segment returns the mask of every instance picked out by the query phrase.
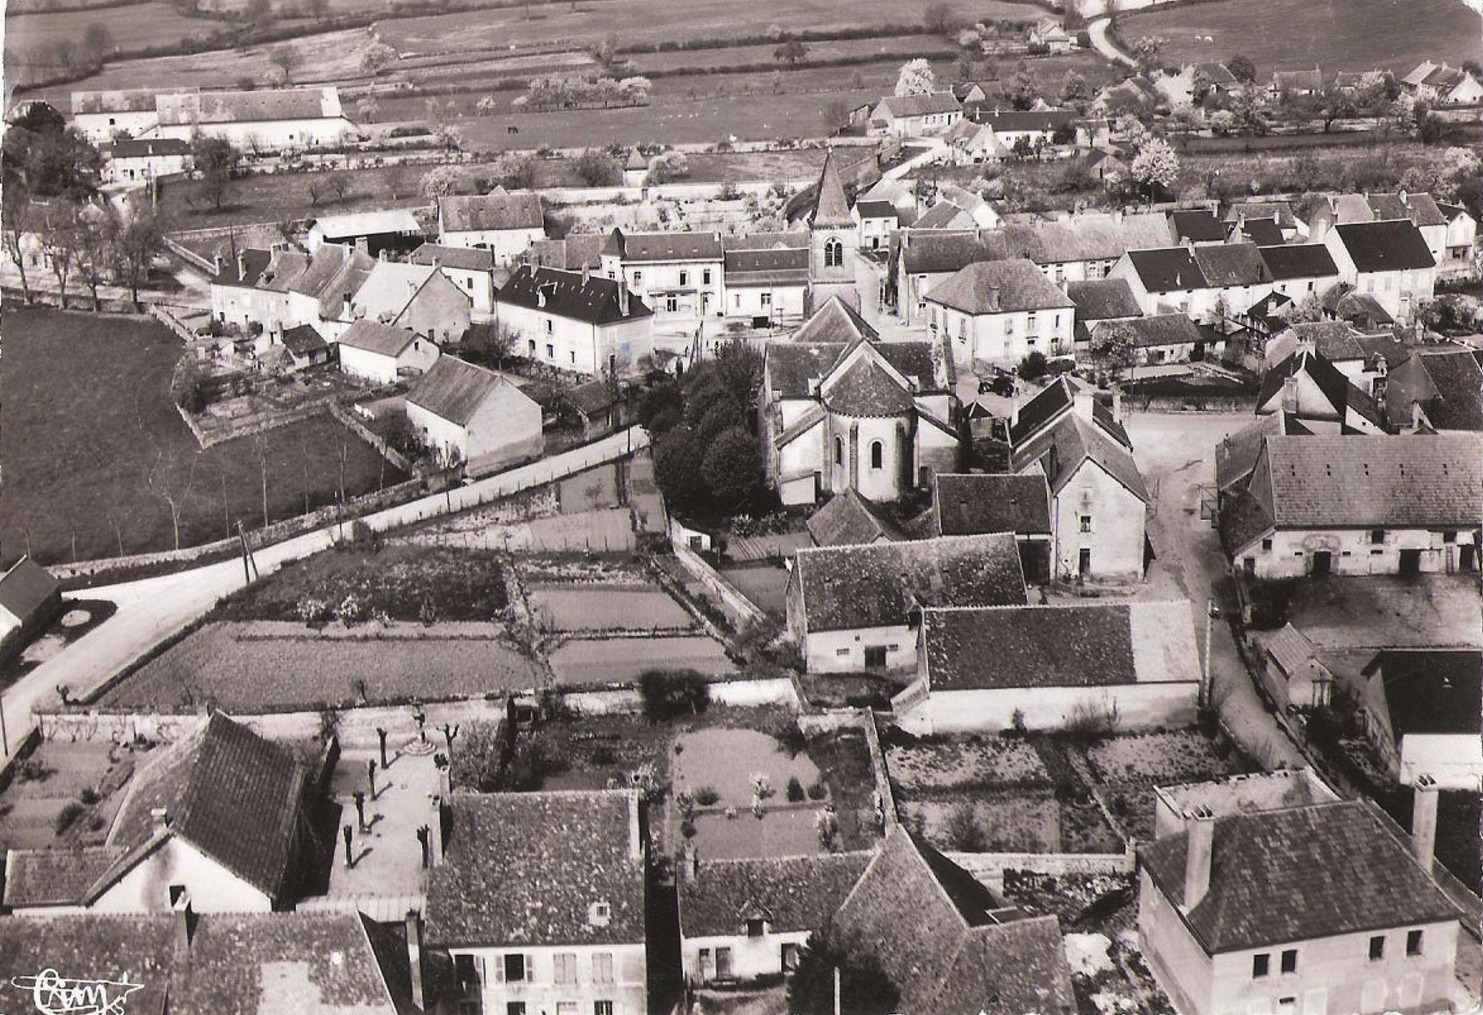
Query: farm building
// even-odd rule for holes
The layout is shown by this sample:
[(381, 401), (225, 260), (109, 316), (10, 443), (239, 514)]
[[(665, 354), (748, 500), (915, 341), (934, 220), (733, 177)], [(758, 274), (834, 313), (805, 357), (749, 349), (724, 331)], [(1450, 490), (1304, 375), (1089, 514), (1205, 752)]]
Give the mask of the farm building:
[(77, 91), (70, 94), (72, 124), (86, 139), (95, 144), (103, 144), (118, 138), (133, 138), (158, 123), (157, 97), (159, 93), (153, 88), (103, 91)]
[(6, 660), (16, 655), (57, 617), (62, 608), (60, 584), (48, 571), (27, 556), (23, 556), (0, 577), (0, 660)]
[(654, 313), (641, 298), (631, 294), (624, 281), (603, 278), (584, 269), (580, 272), (524, 266), (517, 269), (496, 295), (497, 316), (502, 325), (521, 334), (526, 347), (518, 351), (538, 362), (587, 375), (605, 374), (615, 376), (633, 370), (638, 361), (653, 350)]
[(383, 251), (399, 254), (409, 251), (423, 242), (422, 229), (411, 209), (388, 209), (383, 210), (323, 216), (315, 219), (307, 234), (306, 245), (311, 254), (325, 242), (351, 245), (378, 258)]
[(940, 474), (934, 477), (933, 512), (936, 535), (973, 535), (1000, 532), (1013, 533), (1019, 545), (1022, 566), (1027, 582), (1037, 584), (1050, 580), (1051, 540), (1050, 495), (1044, 475)]
[(105, 150), (104, 181), (117, 184), (146, 183), (165, 177), (182, 174), (194, 167), (189, 142), (177, 139), (141, 140), (122, 139), (107, 146)]
[(450, 356), (442, 356), (411, 386), (406, 401), (408, 421), (443, 460), (464, 462), (467, 475), (481, 475), (541, 455), (544, 445), (540, 405), (524, 393), (508, 377)]
[(508, 267), (536, 241), (545, 239), (544, 214), (539, 196), (531, 191), (506, 192), (500, 187), (485, 196), (452, 195), (440, 197), (437, 203), (438, 243), (445, 246), (480, 248), (491, 252), (498, 267)]
[(1317, 646), (1289, 622), (1278, 630), (1262, 637), (1260, 664), (1265, 687), (1279, 707), (1313, 708), (1327, 706), (1331, 702), (1334, 679), (1332, 671), (1320, 660)]
[(806, 521), (806, 527), (815, 546), (851, 546), (904, 540), (908, 536), (883, 514), (880, 508), (850, 488), (833, 497), (811, 514)]
[(173, 139), (189, 141), (196, 133), (227, 140), (240, 149), (276, 152), (342, 144), (358, 135), (356, 126), (344, 115), (337, 87), (330, 86), (307, 88), (288, 88), (211, 92), (191, 91), (160, 93), (156, 96), (156, 122), (135, 135), (142, 140)]
[(1461, 346), (1428, 346), (1413, 349), (1404, 361), (1394, 365), (1384, 379), (1383, 392), (1386, 418), (1393, 427), (1400, 428), (1423, 421), (1427, 426), (1438, 431), (1483, 431), (1483, 368), (1471, 350)]
[(378, 385), (390, 385), (405, 377), (421, 374), (431, 367), (439, 357), (440, 351), (436, 343), (420, 337), (410, 330), (367, 320), (358, 320), (339, 339), (340, 368), (344, 374)]
[(944, 133), (962, 119), (962, 106), (950, 91), (940, 93), (885, 97), (871, 111), (869, 119), (869, 134), (874, 135), (889, 135), (899, 137), (913, 137)]
[(1366, 678), (1360, 706), (1367, 734), (1390, 774), (1403, 784), (1415, 786), (1425, 777), (1439, 788), (1479, 792), (1483, 787), (1483, 654), (1476, 649), (1389, 649), (1379, 652), (1361, 673)]

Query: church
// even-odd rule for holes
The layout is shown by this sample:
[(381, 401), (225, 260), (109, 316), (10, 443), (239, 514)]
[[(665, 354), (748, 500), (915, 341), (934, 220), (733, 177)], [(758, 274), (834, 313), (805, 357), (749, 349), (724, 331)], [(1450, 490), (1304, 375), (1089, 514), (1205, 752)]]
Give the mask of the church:
[(858, 225), (852, 214), (838, 169), (834, 152), (831, 148), (826, 156), (818, 186), (817, 204), (808, 220), (810, 248), (806, 310), (811, 314), (824, 306), (832, 298), (837, 297), (858, 310), (859, 299), (856, 281), (856, 254), (858, 247)]

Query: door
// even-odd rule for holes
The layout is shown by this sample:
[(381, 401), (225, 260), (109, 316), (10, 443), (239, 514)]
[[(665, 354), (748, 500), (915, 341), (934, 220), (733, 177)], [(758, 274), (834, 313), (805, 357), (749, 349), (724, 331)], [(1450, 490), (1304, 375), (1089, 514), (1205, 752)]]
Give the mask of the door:
[(733, 978), (732, 949), (728, 947), (718, 947), (715, 952), (716, 960), (716, 978), (722, 980)]
[(1421, 558), (1421, 549), (1401, 549), (1399, 553), (1399, 573), (1403, 576), (1415, 576), (1420, 574)]
[(709, 982), (715, 978), (715, 964), (711, 949), (707, 948), (701, 948), (699, 954), (699, 973), (701, 982)]
[(1079, 576), (1084, 578), (1089, 575), (1091, 568), (1091, 552), (1089, 548), (1082, 548), (1079, 550), (1078, 567), (1078, 572)]
[(886, 665), (886, 648), (883, 646), (865, 647), (865, 665), (867, 669), (884, 669)]
[(1312, 577), (1321, 578), (1328, 576), (1331, 572), (1332, 566), (1332, 554), (1328, 551), (1316, 551), (1312, 557)]
[(1475, 558), (1476, 550), (1474, 546), (1470, 545), (1463, 545), (1458, 547), (1458, 569), (1465, 572), (1475, 570)]

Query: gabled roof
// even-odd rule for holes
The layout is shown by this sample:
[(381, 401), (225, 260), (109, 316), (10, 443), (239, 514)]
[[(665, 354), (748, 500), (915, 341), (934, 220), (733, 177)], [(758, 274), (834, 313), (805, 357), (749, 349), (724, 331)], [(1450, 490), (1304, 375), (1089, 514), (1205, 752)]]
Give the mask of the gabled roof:
[(1084, 212), (1053, 220), (1037, 220), (1031, 225), (1013, 224), (1003, 227), (1002, 234), (1007, 250), (1003, 256), (1023, 256), (1042, 266), (1080, 261), (1115, 261), (1131, 250), (1162, 247), (1169, 243), (1168, 224), (1163, 214), (1155, 213), (1112, 214), (1101, 212)]
[(1415, 350), (1408, 361), (1392, 370), (1387, 380), (1385, 407), (1395, 423), (1409, 422), (1412, 401), (1420, 402), (1430, 422), (1439, 430), (1483, 431), (1483, 369), (1470, 350), (1463, 348), (1433, 348)]
[(904, 625), (918, 606), (1023, 604), (1027, 599), (1017, 544), (1012, 533), (966, 536), (950, 536), (912, 542), (878, 543), (866, 546), (805, 548), (798, 551), (795, 572), (800, 585), (807, 629), (811, 632)]
[(315, 226), (327, 240), (355, 239), (359, 237), (381, 234), (394, 234), (413, 235), (421, 233), (422, 229), (412, 211), (408, 209), (388, 209), (382, 210), (329, 215), (315, 218)]
[(1223, 242), (1226, 237), (1225, 230), (1220, 223), (1208, 209), (1184, 209), (1169, 212), (1169, 226), (1173, 239), (1177, 242), (1189, 241), (1196, 242)]
[(662, 231), (625, 233), (614, 227), (603, 244), (602, 255), (617, 256), (626, 264), (680, 261), (724, 261), (725, 249), (718, 233), (711, 231)]
[(0, 607), (6, 610), (23, 622), (28, 622), (59, 590), (60, 584), (47, 570), (36, 563), (28, 556), (22, 556), (0, 579)]
[(818, 185), (818, 199), (809, 220), (812, 225), (817, 227), (853, 225), (853, 220), (849, 210), (849, 206), (834, 157), (834, 153), (831, 148), (826, 154)]
[(1363, 671), (1367, 677), (1379, 672), (1392, 735), (1398, 743), (1405, 735), (1483, 735), (1483, 653), (1476, 649), (1430, 649), (1389, 649), (1379, 652)]
[(413, 332), (407, 329), (384, 324), (371, 320), (356, 320), (339, 339), (340, 346), (369, 351), (383, 356), (397, 357), (418, 338)]
[(1220, 441), (1215, 447), (1215, 466), (1218, 491), (1225, 492), (1248, 479), (1255, 465), (1268, 435), (1288, 435), (1293, 432), (1289, 424), (1291, 417), (1282, 411), (1260, 416), (1253, 422)]
[[(1290, 324), (1269, 343), (1269, 357), (1273, 347), (1282, 348), (1289, 344), (1282, 341), (1285, 335), (1298, 342), (1308, 345), (1322, 357), (1332, 363), (1369, 359), (1366, 351), (1359, 341), (1360, 334), (1348, 321), (1308, 321)], [(1286, 354), (1280, 354), (1276, 357), (1279, 361), (1286, 358)]]
[(768, 919), (771, 934), (823, 930), (860, 877), (873, 854), (858, 852), (761, 859), (700, 860), (696, 876), (680, 878), (678, 896), (681, 939), (744, 934), (749, 915)]
[(999, 233), (957, 232), (934, 230), (909, 230), (904, 233), (904, 239), (900, 251), (903, 267), (908, 274), (950, 273), (976, 262), (997, 260), (1009, 256), (1003, 238)]
[(212, 278), (212, 285), (252, 287), (257, 285), (259, 279), (268, 268), (273, 259), (273, 252), (265, 249), (250, 248), (240, 252), (238, 260), (223, 256), (221, 263), (223, 270)]
[(1447, 225), (1447, 216), (1443, 214), (1434, 198), (1426, 192), (1411, 193), (1390, 193), (1368, 194), (1367, 198), (1376, 220), (1409, 219), (1418, 227)]
[(1208, 284), (1191, 251), (1183, 246), (1144, 250), (1130, 250), (1127, 255), (1134, 270), (1147, 291), (1151, 293), (1200, 289), (1207, 288)]
[(997, 532), (1012, 532), (1018, 535), (1047, 535), (1051, 532), (1049, 491), (1044, 477), (1039, 475), (953, 474), (937, 473), (934, 478), (933, 507), (937, 533), (941, 535), (966, 535)]
[(528, 248), (520, 254), (521, 263), (565, 270), (580, 270), (583, 266), (594, 269), (600, 266), (601, 260), (600, 252), (606, 239), (602, 234), (573, 234), (562, 240), (537, 239), (532, 241)]
[(430, 369), (416, 380), (407, 395), (407, 401), (459, 426), (467, 425), (477, 411), (490, 399), (530, 402), (531, 400), (503, 375), (451, 356), (440, 356)]
[(914, 406), (913, 392), (898, 379), (879, 357), (867, 353), (874, 347), (861, 343), (867, 354), (858, 355), (839, 373), (831, 373), (821, 392), (822, 403), (830, 412), (857, 418), (872, 418), (900, 416), (911, 412)]
[(926, 671), (932, 692), (987, 689), (1111, 686), (1138, 683), (1196, 682), (1199, 678), (1193, 623), (1187, 601), (1155, 603), (995, 607), (923, 610), (921, 634)]
[(544, 229), (544, 221), (540, 197), (532, 191), (518, 191), (511, 193), (495, 193), (487, 195), (449, 195), (438, 198), (438, 215), (442, 231), (451, 232)]
[(1020, 446), (1031, 439), (1073, 407), (1075, 400), (1070, 381), (1063, 373), (1021, 407), (1010, 430), (1010, 442), (1012, 446)]
[(724, 270), (726, 282), (729, 286), (762, 285), (805, 285), (808, 279), (809, 251), (805, 248), (775, 248), (771, 249), (727, 249), (724, 254)]
[(302, 356), (321, 351), (328, 351), (329, 345), (314, 327), (306, 324), (287, 329), (283, 332), (282, 339), (284, 347), (293, 355)]
[(949, 92), (900, 96), (888, 96), (882, 99), (877, 108), (883, 108), (896, 118), (901, 118), (948, 113), (961, 110), (961, 103)]
[(440, 270), (430, 265), (382, 261), (377, 261), (353, 296), (352, 303), (353, 312), (369, 320), (390, 323), (398, 319), (421, 291), (434, 277), (442, 275)]
[(1192, 255), (1210, 287), (1252, 286), (1269, 281), (1259, 249), (1253, 243), (1230, 243), (1226, 244), (1196, 246)]
[(1360, 272), (1397, 271), (1434, 268), (1435, 262), (1425, 239), (1414, 224), (1407, 220), (1387, 220), (1382, 221), (1340, 224), (1334, 230)]
[(1306, 376), (1311, 379), (1323, 398), (1323, 406), (1300, 405), (1297, 410), (1298, 417), (1311, 419), (1332, 418), (1348, 426), (1350, 412), (1384, 430), (1384, 414), (1371, 396), (1357, 387), (1322, 355), (1299, 349), (1277, 364), (1268, 368), (1263, 375), (1257, 399), (1258, 412), (1271, 405), (1281, 406), (1276, 401), (1283, 393), (1286, 378)]
[(294, 870), (294, 847), (305, 789), (305, 774), (292, 754), (218, 712), (157, 754), (136, 771), (107, 838), (107, 845), (132, 851), (148, 843), (156, 834), (152, 811), (163, 808), (167, 812), (169, 830), (275, 901), (281, 900)]
[(1077, 321), (1093, 321), (1139, 317), (1143, 312), (1127, 281), (1123, 279), (1097, 279), (1082, 281), (1071, 281), (1066, 284), (1066, 295), (1075, 304)]
[(861, 219), (876, 219), (885, 218), (894, 220), (898, 219), (898, 213), (894, 204), (885, 200), (858, 200), (855, 205), (855, 211)]
[(853, 487), (848, 487), (810, 515), (805, 524), (816, 546), (848, 546), (869, 544), (878, 540), (897, 541), (907, 538), (894, 524), (884, 517), (870, 501), (860, 495)]
[(306, 88), (255, 89), (251, 91), (175, 92), (158, 94), (156, 102), (160, 125), (189, 126), (200, 124), (232, 123), (339, 118), (343, 116), (337, 89), (332, 86)]
[(1236, 221), (1241, 218), (1273, 218), (1281, 229), (1296, 229), (1297, 221), (1290, 202), (1282, 201), (1256, 200), (1258, 201), (1237, 202), (1228, 206), (1224, 219), (1228, 223)]
[(1280, 91), (1292, 89), (1311, 91), (1318, 91), (1322, 89), (1322, 77), (1320, 68), (1309, 70), (1273, 71), (1273, 84)]
[(10, 850), (6, 859), (4, 905), (13, 908), (52, 906), (73, 906), (86, 896), (97, 882), (129, 853), (124, 847), (91, 846), (92, 847)]
[(425, 242), (408, 256), (410, 263), (418, 265), (439, 266), (460, 270), (493, 272), (493, 252), (487, 249), (451, 246)]
[(613, 384), (603, 378), (595, 378), (564, 391), (564, 398), (580, 413), (589, 417), (597, 413), (604, 412), (622, 401)]
[(943, 230), (958, 231), (975, 229), (976, 222), (969, 213), (950, 201), (939, 201), (913, 222), (911, 227), (915, 230)]
[(1062, 127), (1075, 125), (1079, 118), (1077, 112), (1070, 110), (996, 110), (985, 111), (980, 103), (975, 119), (997, 132), (1004, 133), (1033, 132), (1052, 132)]
[(155, 88), (93, 91), (75, 91), (70, 94), (72, 116), (116, 112), (151, 112), (155, 110), (159, 93)]
[(825, 344), (830, 343), (847, 344), (860, 340), (876, 341), (880, 334), (852, 307), (837, 295), (831, 297), (802, 324), (789, 338), (793, 342)]
[(969, 264), (933, 287), (926, 295), (926, 300), (972, 315), (977, 315), (1072, 308), (1076, 305), (1032, 262), (1022, 258)]
[(1094, 322), (1089, 329), (1095, 343), (1102, 332), (1115, 329), (1125, 332), (1132, 346), (1142, 349), (1194, 344), (1202, 342), (1204, 338), (1199, 328), (1188, 316), (1175, 312), (1112, 322)]
[[(426, 916), (428, 941), (443, 946), (495, 946), (642, 943), (645, 939), (645, 882), (638, 793), (627, 790), (483, 794), (454, 794), (450, 800), (451, 824), (444, 862), (429, 872)], [(608, 905), (608, 919), (591, 919), (594, 903)]]
[(1339, 272), (1328, 249), (1321, 243), (1263, 246), (1259, 248), (1261, 257), (1271, 280), (1279, 282), (1291, 279), (1337, 277)]
[[(783, 398), (805, 398), (818, 396), (811, 383), (828, 376), (836, 365), (841, 364), (850, 345), (843, 343), (769, 342), (764, 350), (764, 375), (773, 396)], [(916, 382), (916, 394), (944, 390), (946, 386), (945, 367), (937, 355), (937, 347), (926, 341), (871, 342), (871, 348), (899, 374)]]
[[(590, 274), (585, 279), (581, 272), (523, 266), (515, 271), (496, 295), (497, 303), (533, 309), (590, 324), (604, 325), (652, 316), (653, 312), (637, 295), (629, 295), (629, 313), (625, 316), (622, 312), (619, 297), (619, 282)], [(543, 296), (536, 295), (539, 288)]]
[(129, 138), (114, 141), (106, 149), (113, 160), (136, 158), (174, 156), (184, 156), (190, 154), (191, 146), (187, 140), (176, 138), (136, 139)]
[[(1209, 891), (1183, 918), (1208, 955), (1458, 919), (1460, 913), (1417, 864), (1397, 832), (1368, 801), (1347, 801), (1215, 817)], [(1176, 906), (1183, 908), (1188, 835), (1181, 832), (1139, 849), (1140, 862), (1160, 891)]]
[(1054, 494), (1059, 494), (1073, 478), (1083, 463), (1092, 462), (1145, 503), (1151, 501), (1144, 481), (1129, 449), (1105, 428), (1073, 411), (1025, 443), (1013, 446), (1012, 462), (1016, 472), (1024, 472), (1039, 463)]

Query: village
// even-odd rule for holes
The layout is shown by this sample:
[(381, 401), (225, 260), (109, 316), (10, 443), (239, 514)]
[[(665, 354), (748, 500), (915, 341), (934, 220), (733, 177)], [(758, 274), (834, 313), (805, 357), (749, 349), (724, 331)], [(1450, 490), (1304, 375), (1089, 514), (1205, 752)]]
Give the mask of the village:
[[(1483, 1004), (1483, 263), (1483, 166), (1476, 149), (1483, 69), (1436, 54), (1410, 67), (1261, 69), (1245, 56), (1185, 60), (1186, 42), (1133, 34), (1141, 14), (1033, 8), (1025, 22), (933, 6), (925, 21), (961, 71), (909, 53), (876, 95), (858, 86), (777, 135), (566, 144), (562, 118), (666, 108), (622, 53), (593, 51), (605, 77), (539, 76), (477, 109), (389, 115), (430, 65), (388, 46), (350, 82), (319, 78), (278, 48), (267, 80), (106, 87), (109, 59), (62, 79), (35, 58), (8, 103), (0, 267), (5, 335), (0, 511), (0, 1011), (45, 1010), (47, 992), (94, 991), (100, 1012), (339, 1011), (456, 1015), (1315, 1015), (1465, 1013)], [(788, 72), (841, 39), (774, 27), (757, 47)], [(1385, 146), (1383, 160), (1343, 151), (1359, 136)], [(556, 41), (525, 60), (565, 59)]]

